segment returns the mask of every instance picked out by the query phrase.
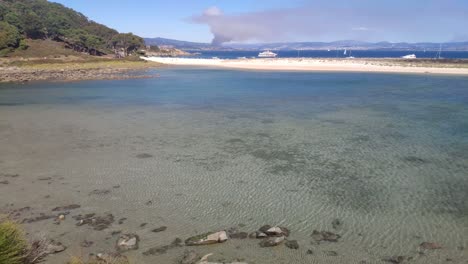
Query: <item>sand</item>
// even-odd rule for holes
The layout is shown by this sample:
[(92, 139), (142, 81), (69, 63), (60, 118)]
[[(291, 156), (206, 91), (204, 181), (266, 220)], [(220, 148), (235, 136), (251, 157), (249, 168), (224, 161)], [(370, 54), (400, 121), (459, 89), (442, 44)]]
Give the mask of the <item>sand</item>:
[(468, 75), (468, 69), (467, 64), (452, 64), (448, 63), (444, 64), (425, 60), (421, 60), (383, 59), (326, 59), (304, 58), (276, 58), (260, 59), (256, 58), (248, 59), (237, 59), (233, 60), (211, 59), (181, 58), (173, 58), (151, 57), (145, 58), (141, 58), (146, 60), (171, 65), (200, 66), (211, 66), (241, 69), (262, 70), (299, 71), (356, 72), (371, 72), (394, 73), (431, 74), (441, 74)]

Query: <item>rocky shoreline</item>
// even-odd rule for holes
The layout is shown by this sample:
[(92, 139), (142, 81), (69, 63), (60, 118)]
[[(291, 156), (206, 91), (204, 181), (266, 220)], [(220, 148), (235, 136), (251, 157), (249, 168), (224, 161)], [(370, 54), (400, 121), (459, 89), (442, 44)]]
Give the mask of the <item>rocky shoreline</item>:
[(90, 69), (26, 69), (18, 67), (7, 67), (1, 68), (0, 75), (0, 83), (23, 83), (33, 81), (69, 81), (92, 80), (111, 80), (132, 79), (151, 78), (158, 77), (158, 75), (141, 73), (144, 68), (140, 69), (120, 68), (106, 68), (100, 69), (96, 68)]
[[(140, 253), (145, 257), (165, 254), (169, 251), (176, 249), (183, 250), (183, 254), (173, 263), (186, 264), (242, 264), (253, 263), (241, 257), (227, 261), (223, 259), (213, 262), (208, 260), (214, 253), (205, 254), (195, 250), (197, 248), (217, 244), (222, 244), (232, 240), (237, 240), (256, 241), (257, 247), (266, 249), (283, 246), (291, 250), (299, 251), (304, 247), (304, 254), (312, 257), (317, 254), (324, 254), (330, 257), (340, 256), (339, 252), (334, 250), (320, 249), (321, 244), (338, 244), (342, 237), (339, 233), (343, 224), (342, 220), (336, 219), (331, 222), (331, 231), (320, 231), (314, 230), (310, 235), (310, 243), (306, 245), (300, 245), (297, 240), (292, 239), (293, 232), (284, 226), (265, 225), (252, 232), (241, 231), (245, 226), (241, 224), (234, 227), (205, 233), (189, 237), (184, 240), (178, 237), (174, 238), (170, 244), (148, 248)], [(27, 207), (4, 211), (8, 218), (24, 224), (28, 224), (46, 221), (53, 221), (56, 226), (72, 221), (76, 228), (87, 226), (96, 231), (111, 229), (116, 223), (122, 225), (127, 218), (118, 219), (112, 214), (108, 213), (100, 214), (94, 213), (78, 214), (72, 213), (82, 208), (77, 203), (53, 208), (50, 213), (35, 213), (33, 208)], [(105, 239), (114, 239), (114, 248), (107, 251), (92, 253), (88, 258), (96, 263), (131, 263), (124, 252), (140, 250), (140, 243), (145, 243), (137, 233), (126, 231), (112, 231), (111, 236)], [(413, 259), (422, 256), (430, 256), (431, 251), (443, 249), (443, 245), (433, 242), (423, 242), (415, 246), (420, 249), (412, 255), (381, 256), (381, 262), (386, 263), (411, 263)], [(47, 256), (64, 252), (72, 245), (64, 245), (55, 238), (44, 237), (41, 241), (36, 241), (32, 243), (40, 243), (42, 251), (38, 252), (39, 260), (46, 260)], [(91, 248), (97, 241), (91, 241), (85, 240), (78, 244), (83, 248)], [(157, 233), (166, 231), (167, 227), (163, 226), (152, 230)], [(359, 264), (372, 263), (364, 259)], [(144, 222), (140, 227), (149, 224)], [(450, 257), (447, 262), (454, 261)]]

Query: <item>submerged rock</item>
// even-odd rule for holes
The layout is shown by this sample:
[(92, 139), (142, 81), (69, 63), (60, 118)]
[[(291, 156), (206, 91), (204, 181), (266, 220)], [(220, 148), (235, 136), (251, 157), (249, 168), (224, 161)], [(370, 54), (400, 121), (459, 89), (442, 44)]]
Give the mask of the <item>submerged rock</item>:
[(390, 256), (392, 257), (387, 257), (383, 259), (382, 260), (386, 262), (397, 264), (405, 263), (411, 260), (412, 258), (413, 257), (399, 256)]
[(285, 239), (286, 238), (282, 236), (280, 237), (271, 237), (263, 239), (259, 244), (262, 247), (271, 247), (276, 246), (282, 243)]
[(116, 249), (120, 252), (122, 252), (130, 250), (134, 250), (138, 249), (139, 238), (138, 235), (134, 234), (124, 234), (119, 237), (116, 243)]
[(54, 208), (54, 209), (51, 210), (53, 211), (64, 211), (73, 210), (81, 207), (80, 205), (76, 204), (70, 204), (72, 205), (63, 206)]
[(334, 219), (332, 222), (332, 226), (334, 230), (335, 228), (335, 230), (341, 228), (342, 224), (342, 222), (338, 219)]
[(78, 226), (87, 225), (92, 226), (95, 230), (100, 231), (105, 229), (109, 227), (114, 221), (114, 216), (111, 214), (107, 214), (103, 216), (97, 216), (96, 217), (94, 213), (92, 214), (88, 214), (84, 216), (80, 215), (72, 217), (78, 221), (76, 225)]
[(169, 250), (176, 247), (182, 247), (182, 241), (180, 238), (176, 238), (171, 244), (158, 247), (154, 247), (142, 253), (146, 256), (153, 255), (160, 255), (165, 253)]
[(44, 253), (47, 254), (55, 254), (63, 251), (66, 250), (67, 247), (66, 247), (59, 242), (53, 241), (55, 240), (50, 240), (45, 248)]
[(192, 251), (186, 251), (185, 250), (184, 255), (179, 263), (180, 264), (193, 264), (197, 263), (200, 259), (199, 255), (196, 252)]
[(420, 244), (420, 247), (423, 249), (433, 250), (437, 249), (441, 249), (443, 247), (440, 244), (432, 242), (424, 242)]
[(33, 223), (45, 220), (57, 218), (57, 216), (55, 215), (46, 215), (42, 213), (40, 213), (40, 215), (36, 217), (28, 218), (23, 219), (22, 223)]
[(331, 232), (325, 231), (320, 231), (314, 230), (311, 236), (312, 236), (313, 239), (318, 242), (323, 241), (334, 242), (338, 242), (338, 240), (341, 236), (337, 234)]
[(105, 195), (110, 193), (111, 191), (107, 189), (97, 189), (92, 191), (91, 190), (90, 195)]
[(220, 231), (218, 232), (211, 232), (191, 237), (185, 240), (185, 245), (189, 246), (204, 245), (219, 243), (220, 243), (224, 242), (228, 240), (228, 237), (226, 231)]
[(79, 246), (86, 248), (90, 247), (95, 243), (92, 241), (85, 240), (79, 244), (81, 245)]
[(290, 248), (291, 249), (299, 249), (299, 245), (297, 241), (295, 240), (287, 240), (285, 243), (286, 247)]
[(153, 157), (153, 155), (146, 153), (140, 153), (142, 154), (137, 154), (136, 157), (140, 159), (144, 159)]
[(249, 235), (248, 233), (239, 231), (236, 227), (234, 227), (227, 230), (227, 235), (228, 233), (229, 238), (234, 239), (244, 239), (248, 237)]
[(150, 231), (156, 233), (165, 231), (167, 228), (166, 226), (162, 226), (158, 228), (156, 228)]
[(208, 257), (212, 256), (213, 254), (213, 252), (202, 257), (201, 260), (196, 264), (248, 264), (244, 262), (212, 262), (208, 261)]

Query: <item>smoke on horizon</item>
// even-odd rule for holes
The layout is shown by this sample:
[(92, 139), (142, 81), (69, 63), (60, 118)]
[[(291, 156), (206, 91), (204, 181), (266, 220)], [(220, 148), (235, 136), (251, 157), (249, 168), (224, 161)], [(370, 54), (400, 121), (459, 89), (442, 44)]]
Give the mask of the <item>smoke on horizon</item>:
[(463, 25), (468, 25), (468, 10), (467, 5), (459, 5), (456, 1), (428, 0), (425, 7), (409, 6), (405, 7), (380, 4), (370, 4), (364, 7), (358, 8), (347, 6), (339, 7), (326, 5), (324, 0), (314, 5), (307, 5), (295, 8), (269, 10), (237, 14), (226, 14), (220, 9), (214, 6), (207, 9), (200, 15), (193, 16), (189, 19), (193, 23), (208, 25), (213, 36), (212, 45), (219, 45), (230, 42), (273, 42), (305, 40), (310, 41), (326, 41), (342, 39), (350, 39), (366, 41), (429, 41), (435, 38), (445, 38), (449, 40), (455, 35), (461, 36), (467, 34)]

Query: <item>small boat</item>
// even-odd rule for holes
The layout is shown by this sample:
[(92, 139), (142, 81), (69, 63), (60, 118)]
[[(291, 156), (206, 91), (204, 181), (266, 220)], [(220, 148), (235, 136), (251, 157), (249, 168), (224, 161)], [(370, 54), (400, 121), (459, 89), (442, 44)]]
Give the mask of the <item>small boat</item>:
[(267, 50), (263, 52), (260, 52), (258, 55), (258, 57), (263, 58), (273, 58), (277, 56), (277, 54), (270, 51), (271, 50)]
[(408, 55), (403, 56), (400, 58), (409, 59), (416, 59), (417, 58), (415, 54), (410, 54)]
[(343, 55), (347, 55), (347, 50), (345, 48)]

